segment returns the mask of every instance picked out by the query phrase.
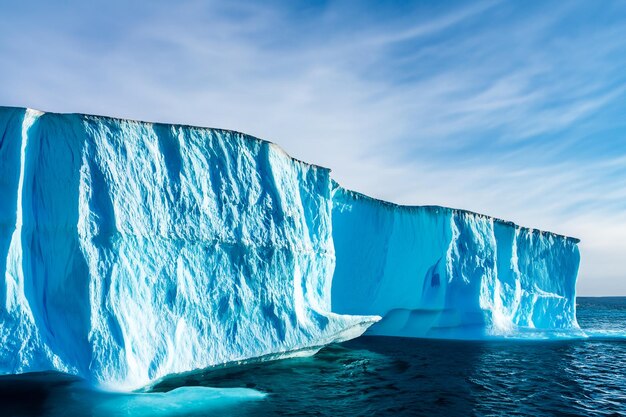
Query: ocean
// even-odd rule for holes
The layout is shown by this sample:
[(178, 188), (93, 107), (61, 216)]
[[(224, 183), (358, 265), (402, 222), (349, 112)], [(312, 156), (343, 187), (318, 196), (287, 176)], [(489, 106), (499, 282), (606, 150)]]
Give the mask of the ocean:
[[(578, 322), (590, 337), (585, 339), (542, 340), (456, 341), (396, 338), (392, 337), (365, 337), (322, 349), (316, 356), (245, 365), (192, 375), (163, 382), (146, 394), (105, 394), (88, 390), (76, 378), (50, 373), (0, 378), (0, 414), (8, 416), (180, 416), (385, 416), (626, 416), (626, 297), (596, 298), (578, 297), (577, 302)], [(194, 387), (247, 388), (268, 394), (261, 398), (228, 402), (217, 408), (209, 400), (223, 391), (194, 391)], [(177, 391), (171, 391), (181, 386), (192, 387)]]

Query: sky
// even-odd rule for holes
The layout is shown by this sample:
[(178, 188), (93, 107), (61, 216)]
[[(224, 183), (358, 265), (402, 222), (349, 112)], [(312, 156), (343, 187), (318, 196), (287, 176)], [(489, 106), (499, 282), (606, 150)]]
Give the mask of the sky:
[(432, 204), (462, 208), (510, 220), (525, 226), (580, 238), (581, 263), (578, 295), (626, 295), (626, 83), (626, 1), (459, 2), (343, 1), (132, 1), (0, 1), (0, 105), (19, 106), (54, 112), (75, 112), (231, 129), (275, 142), (296, 158), (331, 168), (335, 179), (346, 187), (393, 202), (413, 205)]

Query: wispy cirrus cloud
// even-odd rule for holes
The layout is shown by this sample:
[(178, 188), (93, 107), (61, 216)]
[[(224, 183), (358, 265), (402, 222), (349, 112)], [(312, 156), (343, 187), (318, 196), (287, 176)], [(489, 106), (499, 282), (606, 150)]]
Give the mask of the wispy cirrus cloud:
[(0, 18), (0, 76), (4, 83), (0, 93), (1, 104), (29, 106), (51, 111), (73, 111), (237, 129), (277, 142), (297, 158), (331, 167), (337, 179), (345, 185), (375, 196), (409, 204), (442, 204), (470, 209), (582, 238), (583, 261), (579, 289), (583, 294), (626, 293), (626, 275), (618, 265), (626, 250), (625, 209), (626, 193), (626, 128), (626, 4), (605, 1), (601, 9), (584, 2), (549, 2), (526, 4), (495, 2), (445, 4), (420, 2), (386, 5), (376, 2), (308, 3), (305, 7), (291, 2), (211, 2), (190, 0), (177, 2), (70, 2), (52, 6), (43, 1), (5, 7)]

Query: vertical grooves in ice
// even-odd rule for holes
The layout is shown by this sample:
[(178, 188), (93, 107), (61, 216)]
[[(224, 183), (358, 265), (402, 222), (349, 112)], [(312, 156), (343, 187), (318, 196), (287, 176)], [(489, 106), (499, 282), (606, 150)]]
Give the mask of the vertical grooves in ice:
[(575, 317), (575, 284), (579, 258), (577, 240), (526, 229), (481, 215), (439, 207), (404, 207), (375, 200), (343, 189), (331, 180), (329, 170), (294, 160), (275, 145), (236, 132), (128, 121), (95, 116), (43, 114), (35, 111), (0, 107), (0, 275), (0, 374), (55, 369), (80, 374), (91, 381), (119, 388), (136, 388), (169, 374), (189, 371), (226, 362), (313, 352), (326, 344), (358, 336), (381, 316), (385, 318), (371, 329), (371, 334), (426, 337), (477, 338), (521, 335), (530, 331), (571, 332), (579, 330)]
[[(579, 262), (577, 240), (529, 229), (474, 213), (439, 207), (408, 207), (383, 202), (337, 187), (333, 195), (333, 236), (337, 262), (333, 282), (332, 311), (344, 314), (364, 313), (382, 315), (383, 319), (369, 330), (369, 334), (446, 338), (523, 337), (545, 337), (578, 336), (582, 334), (575, 318), (575, 286)], [(441, 268), (441, 259), (445, 259), (445, 268)], [(356, 280), (359, 288), (353, 288)]]
[(6, 255), (2, 263), (4, 307), (0, 311), (0, 374), (55, 369), (79, 374), (93, 382), (119, 388), (136, 388), (166, 375), (259, 356), (310, 353), (326, 344), (358, 336), (379, 317), (335, 314), (330, 311), (330, 292), (334, 261), (331, 231), (330, 171), (293, 160), (276, 146), (235, 132), (127, 121), (94, 116), (42, 114), (18, 109), (0, 108), (0, 173), (0, 194), (8, 197), (0, 203), (0, 248)]

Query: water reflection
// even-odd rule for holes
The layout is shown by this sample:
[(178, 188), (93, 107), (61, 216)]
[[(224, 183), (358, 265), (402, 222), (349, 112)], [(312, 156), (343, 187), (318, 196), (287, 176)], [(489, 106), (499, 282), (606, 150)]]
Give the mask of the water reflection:
[[(391, 415), (455, 416), (460, 415), (526, 415), (541, 416), (564, 415), (626, 415), (626, 329), (626, 299), (603, 303), (594, 299), (588, 303), (582, 300), (579, 306), (579, 322), (588, 333), (605, 335), (599, 338), (541, 341), (447, 341), (376, 337), (365, 337), (342, 344), (327, 347), (314, 356), (238, 366), (163, 381), (148, 394), (120, 394), (96, 392), (75, 378), (56, 374), (40, 374), (17, 377), (0, 377), (0, 402), (2, 415), (37, 416), (204, 416), (208, 415), (285, 416), (320, 415), (324, 416)], [(621, 332), (619, 337), (607, 336), (607, 329)]]
[(77, 378), (53, 373), (0, 377), (0, 401), (3, 415), (28, 416), (191, 416), (224, 415), (256, 416), (269, 415), (321, 415), (346, 416), (370, 414), (381, 415), (568, 415), (619, 415), (626, 412), (626, 373), (622, 365), (626, 360), (626, 341), (592, 340), (525, 342), (464, 342), (365, 337), (339, 346), (330, 346), (315, 356), (239, 366), (164, 381), (154, 388), (154, 392), (125, 394), (94, 391)]
[(466, 342), (364, 337), (338, 346), (327, 347), (315, 356), (246, 366), (189, 376), (177, 381), (168, 381), (157, 386), (155, 390), (168, 390), (180, 384), (228, 387), (250, 387), (271, 393), (252, 415), (323, 415), (342, 416), (363, 415), (535, 415), (619, 415), (626, 412), (625, 381), (626, 373), (621, 364), (626, 362), (626, 343), (615, 340), (609, 342), (600, 340)]
[(95, 390), (78, 378), (53, 372), (0, 377), (0, 400), (2, 416), (86, 416), (99, 417), (144, 416), (167, 417), (179, 416), (236, 415), (240, 412), (247, 415), (254, 410), (254, 400), (261, 400), (266, 396), (261, 392), (245, 388), (235, 388), (181, 387), (165, 393), (118, 393)]

